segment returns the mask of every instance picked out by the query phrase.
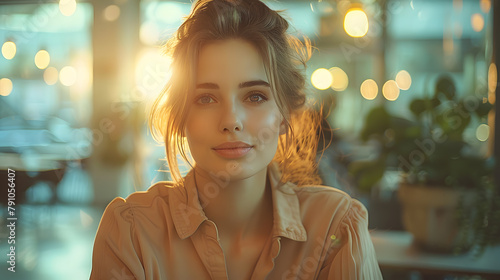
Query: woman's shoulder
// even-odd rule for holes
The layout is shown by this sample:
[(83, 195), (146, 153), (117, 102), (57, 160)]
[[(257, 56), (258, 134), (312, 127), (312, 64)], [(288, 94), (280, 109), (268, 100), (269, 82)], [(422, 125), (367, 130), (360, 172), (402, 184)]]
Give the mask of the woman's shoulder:
[(327, 186), (321, 185), (312, 185), (298, 186), (292, 185), (293, 189), (299, 198), (300, 199), (316, 200), (333, 201), (339, 203), (347, 203), (347, 204), (351, 203), (353, 199), (350, 195), (343, 191), (334, 187)]
[(337, 218), (344, 218), (349, 212), (359, 212), (365, 215), (366, 211), (365, 206), (358, 200), (352, 197), (347, 193), (334, 187), (319, 185), (308, 185), (304, 186), (294, 186), (292, 187), (296, 194), (299, 200), (301, 211), (314, 212), (321, 212), (329, 216), (334, 216)]
[[(169, 204), (169, 197), (176, 187), (173, 182), (163, 181), (154, 184), (145, 191), (137, 191), (127, 196), (126, 198), (118, 197), (111, 201), (106, 208), (105, 212), (113, 212), (123, 217), (131, 216), (142, 213), (147, 215), (150, 212), (156, 212), (160, 208), (167, 208)], [(127, 213), (129, 215), (124, 215), (123, 213)]]

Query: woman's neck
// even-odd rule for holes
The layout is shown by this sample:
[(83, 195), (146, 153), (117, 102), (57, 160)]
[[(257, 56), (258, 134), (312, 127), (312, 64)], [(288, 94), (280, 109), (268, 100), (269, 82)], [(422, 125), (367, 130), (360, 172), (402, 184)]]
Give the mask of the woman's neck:
[(220, 235), (227, 239), (238, 242), (248, 237), (251, 238), (257, 234), (268, 235), (272, 227), (273, 220), (272, 193), (267, 177), (267, 168), (260, 171), (251, 177), (245, 179), (234, 181), (222, 181), (211, 176), (204, 171), (195, 168), (195, 178), (201, 204), (207, 217), (217, 225)]

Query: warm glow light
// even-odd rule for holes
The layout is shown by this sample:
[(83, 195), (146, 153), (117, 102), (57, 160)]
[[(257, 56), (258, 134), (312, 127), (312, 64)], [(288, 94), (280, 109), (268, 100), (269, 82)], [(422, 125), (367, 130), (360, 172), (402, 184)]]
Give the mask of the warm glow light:
[(329, 69), (330, 73), (331, 73), (332, 79), (331, 88), (336, 91), (342, 91), (346, 89), (348, 85), (348, 78), (347, 74), (340, 68), (338, 67), (334, 67)]
[(347, 11), (344, 20), (344, 29), (349, 36), (354, 37), (362, 37), (366, 35), (369, 27), (368, 18), (365, 12), (358, 8), (354, 8)]
[(71, 66), (66, 66), (62, 68), (59, 75), (59, 78), (62, 84), (66, 86), (71, 86), (75, 84), (77, 78), (77, 74), (75, 68)]
[(496, 99), (496, 98), (495, 94), (498, 80), (498, 75), (497, 68), (495, 63), (491, 63), (489, 67), (488, 74), (488, 100), (490, 104), (494, 104)]
[(407, 71), (403, 70), (402, 70), (398, 72), (398, 73), (395, 80), (397, 84), (398, 87), (402, 90), (407, 90), (410, 88), (412, 81), (410, 74)]
[(1, 80), (0, 78), (0, 96), (7, 96), (12, 92), (13, 86), (12, 82), (10, 79), (6, 78), (2, 78)]
[(391, 101), (395, 101), (399, 96), (400, 90), (397, 84), (394, 80), (389, 80), (383, 85), (382, 92), (383, 96), (388, 100)]
[(490, 128), (487, 124), (482, 124), (478, 126), (476, 130), (476, 136), (479, 141), (485, 141), (489, 138)]
[(144, 101), (145, 99), (152, 98), (158, 94), (163, 89), (165, 82), (170, 80), (172, 73), (171, 65), (172, 61), (170, 57), (164, 55), (156, 48), (151, 48), (140, 53), (138, 62), (135, 68), (135, 89), (131, 93), (131, 100)]
[(493, 91), (495, 91), (497, 84), (497, 79), (498, 77), (497, 72), (497, 68), (495, 63), (491, 63), (489, 67), (488, 74), (488, 88), (490, 92)]
[(69, 16), (73, 15), (76, 10), (77, 4), (75, 0), (60, 0), (59, 3), (59, 9), (61, 13), (65, 16)]
[(181, 19), (185, 15), (182, 10), (180, 5), (174, 1), (171, 1), (167, 2), (162, 2), (162, 5), (159, 5), (155, 7), (155, 14), (157, 17), (160, 16), (162, 21), (169, 24), (174, 24)]
[(159, 40), (160, 34), (159, 28), (157, 26), (154, 22), (145, 22), (141, 24), (140, 29), (140, 38), (143, 43), (149, 45), (155, 45), (157, 44)]
[(50, 57), (49, 53), (45, 50), (39, 50), (35, 56), (35, 64), (39, 69), (43, 69), (47, 68), (50, 62)]
[(59, 3), (59, 9), (61, 13), (65, 16), (69, 16), (73, 15), (76, 10), (77, 4), (75, 0), (60, 0)]
[(106, 7), (103, 12), (104, 19), (111, 22), (116, 20), (119, 18), (120, 14), (120, 8), (116, 5), (110, 5)]
[(490, 10), (491, 6), (491, 1), (489, 0), (480, 0), (480, 6), (482, 11), (487, 14)]
[(2, 47), (2, 54), (5, 58), (9, 60), (13, 58), (15, 58), (14, 57), (16, 53), (16, 46), (14, 42), (8, 41), (4, 43)]
[(376, 82), (372, 79), (366, 79), (361, 85), (360, 90), (363, 97), (368, 100), (372, 100), (375, 99), (378, 93), (378, 87)]
[(71, 92), (71, 98), (73, 102), (78, 102), (84, 98), (88, 96), (89, 91), (91, 91), (93, 71), (91, 66), (92, 60), (91, 55), (88, 51), (84, 51), (86, 52), (79, 53), (76, 58), (72, 61), (72, 65), (75, 69), (77, 73), (77, 78), (76, 82), (73, 86), (73, 90)]
[(331, 72), (328, 70), (324, 68), (319, 68), (312, 73), (311, 78), (311, 82), (314, 87), (321, 90), (325, 90), (327, 89), (331, 86), (333, 78)]
[(43, 78), (47, 85), (52, 85), (56, 83), (58, 79), (58, 72), (56, 68), (52, 67), (48, 67), (44, 72)]
[(476, 13), (471, 16), (471, 23), (474, 31), (479, 32), (484, 28), (484, 23), (485, 25), (484, 19), (482, 15), (478, 13)]
[(495, 92), (489, 92), (488, 97), (488, 102), (491, 104), (495, 104), (496, 100)]

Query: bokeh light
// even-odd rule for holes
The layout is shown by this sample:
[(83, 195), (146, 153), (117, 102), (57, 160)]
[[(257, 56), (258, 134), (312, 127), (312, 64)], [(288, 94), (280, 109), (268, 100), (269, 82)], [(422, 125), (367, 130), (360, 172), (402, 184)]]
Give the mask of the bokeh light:
[(491, 5), (491, 1), (489, 0), (480, 0), (480, 7), (482, 11), (486, 14), (490, 11)]
[(103, 16), (106, 21), (110, 21), (110, 22), (114, 21), (118, 19), (120, 15), (120, 8), (116, 5), (110, 5), (106, 7), (103, 12)]
[(39, 50), (35, 56), (35, 64), (39, 69), (43, 69), (47, 68), (50, 62), (50, 57), (49, 53), (45, 50)]
[(346, 89), (348, 85), (348, 77), (347, 75), (341, 68), (337, 67), (333, 67), (329, 69), (329, 70), (331, 74), (332, 78), (331, 88), (336, 91), (342, 91)]
[(49, 68), (45, 69), (43, 77), (47, 85), (52, 85), (58, 82), (58, 71), (56, 68), (52, 67), (47, 67)]
[(331, 86), (333, 79), (331, 72), (327, 69), (323, 68), (319, 68), (312, 73), (311, 78), (311, 82), (314, 87), (321, 90), (325, 90), (329, 88)]
[(360, 90), (363, 97), (364, 98), (368, 100), (371, 100), (375, 99), (378, 93), (378, 86), (376, 82), (372, 79), (366, 79), (361, 85)]
[(349, 36), (354, 37), (362, 37), (366, 35), (368, 31), (369, 25), (368, 18), (365, 12), (362, 9), (356, 8), (348, 10), (345, 16), (344, 21), (344, 29)]
[(5, 58), (9, 60), (13, 58), (14, 58), (15, 55), (17, 50), (16, 48), (16, 44), (15, 43), (11, 41), (6, 41), (2, 46), (2, 54), (4, 57)]
[(398, 72), (398, 73), (395, 80), (397, 84), (398, 87), (402, 90), (407, 90), (410, 88), (412, 81), (410, 74), (407, 71), (403, 70), (402, 70)]
[(472, 27), (474, 31), (479, 32), (484, 29), (484, 23), (485, 25), (484, 19), (482, 15), (478, 13), (476, 13), (471, 16), (471, 21)]
[(7, 96), (12, 92), (13, 86), (12, 82), (10, 79), (6, 78), (2, 78), (1, 80), (0, 78), (0, 96)]
[(61, 13), (65, 16), (69, 16), (73, 15), (76, 10), (77, 4), (75, 0), (60, 0), (59, 3), (59, 9)]
[(488, 74), (488, 100), (490, 104), (494, 104), (496, 99), (495, 92), (496, 94), (496, 88), (498, 81), (498, 75), (497, 68), (495, 63), (491, 63), (489, 67)]
[(70, 66), (66, 66), (62, 68), (59, 74), (59, 78), (61, 83), (66, 86), (71, 86), (75, 84), (77, 77), (77, 73), (74, 67)]
[(397, 84), (394, 80), (389, 80), (383, 85), (382, 89), (382, 93), (385, 98), (390, 101), (395, 101), (399, 96), (400, 90)]
[(489, 67), (488, 74), (488, 87), (489, 91), (495, 91), (497, 85), (497, 81), (498, 77), (497, 68), (495, 63), (491, 63)]
[(483, 142), (487, 140), (488, 140), (490, 131), (490, 127), (486, 124), (482, 124), (478, 126), (476, 130), (476, 136), (478, 140)]

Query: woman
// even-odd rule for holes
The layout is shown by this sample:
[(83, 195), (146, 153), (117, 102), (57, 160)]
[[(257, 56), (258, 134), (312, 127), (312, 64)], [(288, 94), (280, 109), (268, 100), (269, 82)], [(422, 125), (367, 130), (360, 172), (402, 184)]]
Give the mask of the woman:
[[(91, 279), (382, 279), (367, 228), (367, 213), (362, 204), (334, 188), (320, 186), (314, 162), (317, 142), (316, 130), (321, 118), (307, 111), (303, 76), (297, 68), (298, 62), (305, 63), (308, 47), (287, 34), (288, 22), (258, 0), (203, 0), (195, 3), (192, 12), (166, 46), (172, 58), (173, 75), (162, 94), (157, 99), (150, 114), (150, 123), (153, 133), (165, 141), (167, 159), (173, 182), (159, 182), (146, 192), (133, 193), (127, 199), (117, 198), (109, 204), (102, 218), (95, 241)], [(178, 153), (193, 167), (185, 177), (181, 177), (177, 164)]]

